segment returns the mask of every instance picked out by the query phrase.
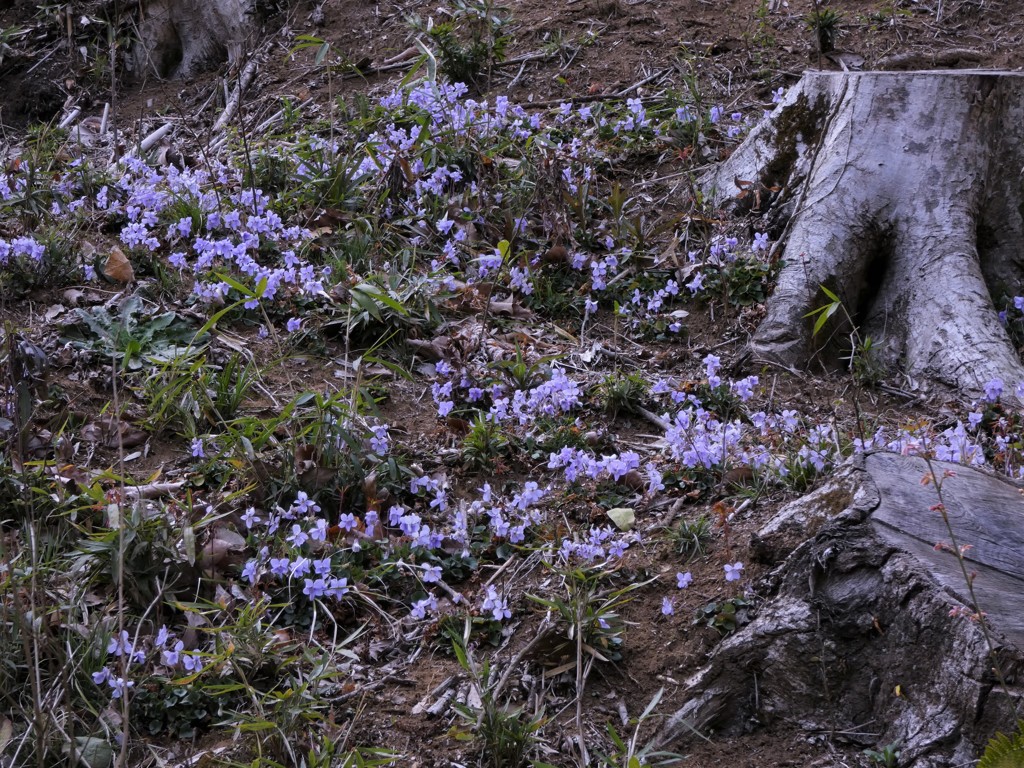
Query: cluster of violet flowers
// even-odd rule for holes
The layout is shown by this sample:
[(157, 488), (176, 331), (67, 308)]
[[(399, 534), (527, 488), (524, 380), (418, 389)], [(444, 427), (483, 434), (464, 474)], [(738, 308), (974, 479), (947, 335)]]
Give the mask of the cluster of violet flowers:
[[(743, 562), (738, 561), (734, 563), (728, 563), (723, 566), (725, 582), (735, 582), (741, 580), (744, 567)], [(676, 572), (676, 586), (679, 591), (689, 587), (693, 580), (691, 572)], [(675, 611), (675, 603), (673, 598), (666, 596), (662, 599), (662, 614), (666, 616), (674, 615)]]
[(632, 545), (640, 542), (640, 534), (635, 531), (625, 533), (617, 531), (610, 526), (593, 527), (580, 538), (563, 538), (557, 552), (559, 559), (564, 562), (576, 562), (594, 566), (608, 565), (621, 558)]
[(0, 266), (6, 266), (14, 259), (29, 259), (32, 263), (41, 264), (45, 255), (45, 246), (40, 243), (33, 236), (23, 236), (8, 240), (0, 237)]
[[(204, 669), (202, 654), (198, 651), (184, 649), (184, 642), (176, 639), (175, 634), (165, 626), (161, 626), (147, 651), (144, 642), (135, 643), (127, 630), (122, 630), (119, 635), (112, 636), (106, 648), (108, 656), (114, 659), (125, 658), (125, 668), (131, 669), (132, 665), (143, 665), (152, 654), (156, 654), (153, 662), (170, 671), (181, 670), (190, 674), (198, 674)], [(106, 685), (110, 688), (112, 699), (119, 699), (135, 685), (135, 681), (119, 675), (115, 664), (108, 663), (91, 675), (93, 682), (98, 685)]]
[(540, 419), (566, 414), (581, 405), (581, 387), (556, 365), (552, 365), (547, 372), (548, 377), (540, 383), (528, 389), (515, 389), (507, 395), (507, 386), (498, 382), (485, 383), (479, 382), (464, 368), (457, 371), (448, 363), (442, 360), (435, 364), (435, 372), (439, 378), (432, 384), (431, 392), (440, 418), (448, 416), (455, 408), (455, 397), (458, 393), (466, 405), (478, 409), (488, 398), (491, 404), (486, 414), (486, 419), (500, 424), (515, 423), (522, 427), (530, 426)]
[[(295, 142), (302, 151), (266, 150), (287, 166), (292, 182), (307, 188), (336, 172), (340, 161), (347, 156), (364, 158), (349, 171), (351, 183), (371, 200), (399, 162), (409, 182), (405, 195), (386, 200), (383, 217), (410, 222), (410, 244), (431, 253), (431, 279), (420, 287), (425, 291), (451, 288), (454, 273), (463, 272), (468, 282), (501, 269), (501, 255), (481, 254), (467, 235), (492, 206), (505, 207), (505, 190), (481, 188), (448, 159), (464, 147), (490, 141), (511, 142), (524, 154), (541, 153), (562, 169), (559, 179), (571, 195), (595, 180), (595, 169), (608, 158), (598, 138), (608, 131), (617, 136), (658, 137), (677, 125), (697, 121), (689, 106), (653, 119), (641, 99), (629, 99), (620, 113), (601, 107), (564, 105), (549, 121), (500, 95), (492, 103), (467, 98), (467, 86), (423, 80), (397, 89), (381, 99), (380, 126), (365, 136), (346, 137), (347, 145), (310, 135)], [(196, 297), (209, 302), (224, 301), (233, 288), (220, 275), (231, 274), (252, 292), (246, 307), (283, 298), (327, 301), (331, 280), (343, 277), (306, 259), (317, 233), (285, 221), (279, 203), (246, 182), (244, 169), (230, 160), (213, 160), (203, 168), (151, 167), (137, 157), (127, 156), (115, 167), (112, 179), (95, 191), (84, 160), (75, 160), (53, 184), (53, 215), (78, 217), (84, 222), (109, 221), (118, 226), (122, 245), (164, 257), (172, 267), (193, 278)], [(575, 255), (573, 265), (591, 276), (595, 293), (603, 290), (607, 278), (631, 252), (608, 235), (605, 254)], [(21, 256), (38, 262), (45, 258), (44, 246), (30, 236), (0, 241), (0, 262)], [(534, 263), (511, 266), (507, 274), (513, 290), (531, 293)], [(26, 176), (0, 173), (0, 199), (9, 200), (25, 194)], [(655, 311), (680, 289), (671, 284), (640, 300), (647, 312)], [(452, 192), (464, 188), (483, 204), (451, 208)], [(514, 220), (517, 234), (525, 233), (528, 223), (522, 214)], [(711, 123), (725, 118), (720, 108), (714, 108), (708, 118)], [(96, 277), (92, 264), (81, 265), (87, 278)], [(298, 330), (301, 321), (293, 316), (288, 330)], [(587, 309), (596, 308), (596, 297), (588, 298)]]
[[(721, 359), (711, 353), (704, 358), (704, 382), (710, 390), (727, 393), (750, 410), (743, 419), (722, 420), (705, 407), (690, 385), (676, 389), (668, 379), (655, 382), (651, 393), (664, 399), (674, 411), (663, 415), (668, 425), (662, 455), (645, 458), (633, 451), (597, 456), (581, 449), (565, 447), (548, 455), (547, 470), (560, 472), (565, 482), (620, 480), (633, 471), (647, 478), (643, 494), (652, 499), (666, 488), (662, 473), (668, 468), (717, 469), (743, 464), (784, 477), (793, 465), (824, 471), (842, 456), (834, 426), (822, 424), (807, 424), (795, 410), (774, 414), (749, 408), (760, 384), (755, 375), (736, 380), (721, 377)], [(485, 543), (525, 544), (532, 530), (544, 521), (543, 505), (553, 488), (528, 480), (517, 491), (503, 496), (485, 482), (474, 499), (454, 498), (443, 476), (422, 475), (409, 481), (410, 502), (393, 504), (381, 520), (372, 510), (361, 518), (347, 512), (338, 521), (346, 536), (342, 548), (357, 550), (368, 541), (378, 545), (385, 558), (401, 546), (412, 548), (417, 575), (426, 591), (410, 604), (410, 616), (421, 621), (437, 615), (440, 588), (459, 603), (464, 598), (442, 582), (441, 569), (431, 561), (454, 547), (470, 558), (474, 531), (484, 530)], [(440, 360), (435, 367), (434, 397), (443, 415), (450, 412), (457, 392), (479, 407), (487, 397), (493, 400), (485, 416), (510, 425), (534, 424), (541, 416), (565, 415), (581, 404), (582, 387), (555, 365), (547, 370), (550, 378), (530, 388), (506, 394), (505, 385), (478, 387), (468, 373)], [(282, 581), (303, 578), (303, 593), (312, 599), (344, 596), (350, 587), (346, 577), (334, 572), (330, 557), (315, 558), (303, 550), (311, 542), (322, 542), (326, 523), (318, 517), (319, 508), (301, 493), (288, 511), (279, 510), (265, 522), (265, 532), (272, 535), (280, 529), (291, 548), (287, 556), (272, 557), (265, 546), (246, 564), (245, 577), (252, 583), (268, 573)], [(977, 411), (964, 423), (936, 435), (910, 431), (887, 437), (881, 430), (855, 447), (862, 451), (876, 446), (903, 452), (927, 449), (939, 458), (974, 463), (984, 461), (984, 452), (971, 435), (982, 417)], [(561, 540), (554, 554), (565, 562), (606, 563), (619, 558), (641, 538), (637, 532), (621, 533), (607, 526), (592, 528)], [(499, 621), (512, 615), (507, 601), (491, 587), (481, 596), (478, 611)], [(383, 456), (391, 446), (386, 424), (372, 428), (373, 449)], [(995, 402), (1004, 391), (1001, 382), (991, 382), (987, 388), (986, 402)], [(739, 580), (742, 562), (726, 567), (726, 580)], [(252, 509), (243, 518), (249, 526), (262, 522)]]
[[(857, 451), (881, 450), (908, 455), (925, 455), (939, 460), (979, 467), (990, 466), (1018, 480), (1024, 480), (1024, 453), (1020, 447), (1024, 442), (1024, 435), (1011, 430), (1020, 426), (1004, 414), (995, 418), (990, 435), (981, 429), (986, 409), (1000, 402), (1007, 388), (1001, 379), (987, 381), (983, 388), (984, 394), (981, 400), (972, 404), (964, 419), (957, 419), (956, 423), (937, 433), (929, 425), (921, 424), (906, 428), (879, 428), (870, 436), (854, 439), (855, 447)], [(1014, 397), (1019, 401), (1024, 401), (1024, 382), (1019, 382), (1013, 390)], [(995, 456), (997, 460), (990, 462), (988, 453)]]
[[(560, 470), (567, 483), (610, 480), (617, 483), (631, 471), (641, 472), (646, 481), (645, 493), (652, 499), (665, 488), (663, 473), (668, 469), (708, 470), (723, 471), (729, 467), (743, 465), (784, 478), (794, 465), (822, 472), (839, 458), (839, 442), (832, 425), (813, 425), (805, 429), (801, 418), (795, 411), (785, 410), (779, 415), (754, 410), (745, 417), (722, 421), (694, 392), (674, 388), (668, 380), (660, 379), (650, 388), (653, 395), (666, 398), (675, 410), (662, 416), (667, 425), (662, 456), (645, 459), (633, 451), (597, 456), (585, 449), (565, 447), (548, 455), (548, 470)], [(744, 405), (751, 402), (760, 384), (757, 375), (728, 381), (719, 375), (722, 360), (710, 353), (704, 360), (705, 382), (710, 389), (729, 393)]]
[[(326, 598), (341, 600), (350, 592), (348, 576), (339, 574), (333, 556), (336, 546), (328, 540), (328, 523), (320, 516), (321, 508), (305, 491), (299, 491), (291, 505), (286, 509), (279, 507), (265, 518), (254, 508), (247, 509), (241, 519), (251, 532), (258, 532), (261, 537), (272, 537), (277, 546), (275, 552), (267, 543), (260, 547), (255, 557), (249, 559), (243, 567), (242, 576), (252, 586), (266, 577), (289, 586), (294, 582), (301, 584), (301, 592), (311, 600)], [(352, 513), (343, 513), (339, 516), (338, 527), (347, 538), (349, 550), (359, 551), (365, 543), (374, 541), (378, 535), (379, 523), (376, 513), (370, 510), (361, 519)]]
[(704, 282), (708, 268), (722, 268), (744, 259), (762, 259), (769, 249), (770, 245), (767, 233), (755, 232), (748, 254), (744, 254), (739, 251), (740, 241), (736, 237), (720, 235), (713, 238), (704, 256), (698, 249), (687, 252), (687, 258), (692, 270), (692, 278), (684, 284), (692, 296), (696, 296), (705, 290)]

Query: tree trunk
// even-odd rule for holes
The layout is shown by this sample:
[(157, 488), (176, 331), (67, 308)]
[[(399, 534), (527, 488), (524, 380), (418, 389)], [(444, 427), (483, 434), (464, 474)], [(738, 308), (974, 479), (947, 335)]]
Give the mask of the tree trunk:
[(973, 546), (965, 552), (980, 608), (984, 611), (992, 645), (976, 620), (957, 558), (933, 545), (951, 540), (939, 513), (932, 508), (939, 498), (933, 486), (920, 483), (931, 472), (924, 459), (881, 453), (853, 458), (821, 489), (787, 506), (754, 537), (751, 548), (759, 559), (784, 560), (760, 585), (765, 598), (752, 622), (721, 642), (706, 667), (689, 681), (689, 701), (663, 726), (658, 741), (669, 747), (711, 728), (720, 738), (780, 722), (868, 749), (900, 742), (901, 764), (920, 768), (969, 764), (996, 730), (1013, 731), (1024, 693), (1024, 513), (1021, 489), (1002, 477), (956, 465), (932, 462), (939, 477), (949, 468), (957, 474), (944, 480), (941, 492), (959, 544)]
[(989, 379), (1001, 378), (1009, 388), (1024, 379), (1024, 366), (999, 320), (992, 299), (1022, 294), (1024, 226), (1021, 170), (1024, 166), (1024, 77), (1020, 73), (969, 71), (807, 73), (772, 114), (703, 184), (711, 198), (719, 202), (745, 188), (734, 204), (741, 210), (766, 209), (774, 236), (784, 238), (784, 265), (764, 320), (751, 341), (755, 355), (789, 365), (806, 365), (827, 335), (843, 339), (851, 329), (836, 327), (814, 339), (807, 313), (827, 303), (821, 285), (837, 292), (862, 337), (871, 336), (879, 361), (908, 374), (977, 393)]
[(203, 70), (227, 61), (234, 63), (239, 60), (253, 31), (251, 15), (254, 9), (254, 0), (153, 0), (144, 4), (142, 17), (139, 24), (139, 39), (132, 51), (129, 63), (135, 78), (140, 80), (148, 77), (167, 78), (187, 78)]

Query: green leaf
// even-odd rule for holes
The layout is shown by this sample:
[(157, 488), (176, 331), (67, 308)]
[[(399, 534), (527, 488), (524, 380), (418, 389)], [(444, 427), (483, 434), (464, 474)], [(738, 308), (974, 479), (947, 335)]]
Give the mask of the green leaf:
[(427, 79), (431, 82), (436, 82), (437, 76), (437, 61), (433, 54), (427, 46), (419, 39), (415, 39), (415, 45), (423, 55), (426, 63), (427, 71)]
[(388, 295), (372, 284), (367, 283), (363, 283), (352, 289), (354, 294), (358, 292), (372, 298), (377, 301), (403, 316), (408, 316), (408, 311), (404, 306), (392, 297)]
[(252, 721), (239, 723), (236, 727), (243, 732), (257, 732), (275, 729), (278, 726), (274, 723), (265, 720), (263, 721)]
[(381, 319), (379, 309), (374, 301), (360, 290), (358, 290), (358, 286), (352, 289), (351, 294), (354, 304), (364, 313), (369, 315), (377, 320)]
[(649, 703), (640, 717), (640, 721), (644, 721), (649, 717), (663, 696), (664, 690), (663, 686), (654, 696)]
[(156, 316), (150, 319), (147, 324), (147, 331), (152, 334), (153, 332), (163, 330), (169, 327), (178, 317), (176, 313), (169, 311)]
[(196, 561), (196, 540), (194, 528), (190, 525), (184, 528), (183, 533), (183, 544), (187, 560), (190, 565), (194, 565)]
[(609, 510), (606, 514), (615, 524), (620, 530), (625, 532), (632, 530), (635, 524), (635, 514), (633, 508), (628, 508), (621, 507)]
[(823, 308), (824, 311), (820, 312), (813, 329), (813, 335), (817, 334), (838, 309), (840, 305), (837, 303), (833, 303)]
[(526, 597), (532, 601), (537, 603), (549, 609), (557, 612), (561, 611), (562, 607), (558, 602), (531, 594), (527, 594)]
[(503, 261), (507, 261), (511, 249), (510, 242), (504, 239), (499, 242), (497, 247), (499, 252), (502, 257)]
[(216, 273), (216, 277), (247, 298), (258, 298), (257, 294), (240, 282), (225, 273)]
[(81, 760), (93, 768), (109, 768), (113, 763), (114, 750), (112, 746), (103, 738), (87, 736), (75, 738), (77, 752)]
[(400, 84), (403, 89), (413, 81), (420, 70), (428, 60), (428, 56), (420, 56), (412, 66), (410, 70), (402, 80)]
[(453, 639), (452, 648), (459, 664), (462, 668), (468, 671), (470, 670), (468, 659), (465, 648), (459, 639)]
[(821, 289), (826, 295), (830, 299), (834, 302), (841, 303), (840, 298), (833, 292), (823, 285), (820, 285)]
[(1001, 732), (996, 734), (987, 744), (977, 768), (1024, 768), (1024, 723), (1020, 730), (1011, 737)]
[(314, 62), (317, 66), (321, 65), (330, 50), (330, 43), (324, 41), (318, 50)]

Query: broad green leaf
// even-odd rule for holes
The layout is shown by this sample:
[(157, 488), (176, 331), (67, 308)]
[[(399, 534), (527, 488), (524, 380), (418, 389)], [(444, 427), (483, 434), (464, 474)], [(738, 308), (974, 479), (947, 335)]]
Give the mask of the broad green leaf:
[(841, 303), (841, 299), (834, 293), (829, 289), (823, 285), (820, 285), (821, 289), (826, 295), (830, 299), (834, 302)]
[(114, 752), (113, 747), (104, 739), (97, 737), (75, 737), (76, 749), (80, 760), (93, 768), (108, 768), (113, 764)]
[(379, 308), (376, 303), (370, 295), (363, 291), (361, 286), (357, 286), (351, 290), (352, 299), (361, 310), (377, 320), (381, 319)]
[(400, 303), (377, 287), (369, 283), (362, 283), (351, 290), (357, 291), (376, 300), (403, 316), (409, 315), (407, 309)]
[(840, 305), (836, 303), (833, 303), (822, 309), (825, 309), (819, 315), (814, 325), (813, 334), (817, 334), (824, 326), (827, 322), (835, 313), (838, 309)]
[(629, 531), (635, 526), (635, 514), (633, 508), (627, 508), (621, 507), (612, 509), (607, 512), (608, 516), (622, 532)]
[(183, 533), (183, 544), (187, 560), (190, 566), (195, 564), (196, 560), (196, 540), (194, 528), (190, 525), (184, 528)]

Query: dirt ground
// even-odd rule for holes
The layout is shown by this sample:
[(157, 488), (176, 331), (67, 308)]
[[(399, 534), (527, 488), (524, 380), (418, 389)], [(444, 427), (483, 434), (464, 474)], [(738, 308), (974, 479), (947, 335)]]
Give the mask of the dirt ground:
[[(821, 55), (808, 25), (811, 0), (518, 0), (507, 5), (512, 19), (506, 62), (494, 71), (486, 94), (532, 105), (607, 98), (634, 85), (637, 97), (698, 86), (706, 101), (744, 112), (770, 107), (774, 91), (794, 84), (805, 69), (1021, 68), (1024, 63), (1024, 3), (1008, 0), (837, 0), (822, 5), (838, 13), (836, 52)], [(309, 114), (326, 114), (334, 97), (381, 93), (405, 73), (400, 67), (372, 75), (326, 74), (309, 53), (287, 56), (297, 35), (311, 35), (330, 42), (335, 60), (378, 68), (410, 47), (415, 36), (409, 19), (440, 18), (437, 2), (326, 0), (320, 4), (302, 1), (269, 16), (251, 51), (267, 58), (249, 93), (242, 118), (254, 126), (280, 107), (280, 97), (289, 97)], [(585, 708), (597, 741), (604, 722), (638, 714), (658, 689), (666, 689), (658, 711), (670, 713), (681, 704), (681, 688), (719, 638), (716, 630), (690, 625), (693, 609), (721, 593), (721, 542), (713, 553), (691, 565), (695, 581), (674, 617), (660, 613), (662, 593), (653, 588), (625, 608), (629, 654), (591, 677)], [(74, 104), (97, 117), (109, 96), (109, 84), (69, 54), (66, 18), (38, 11), (34, 3), (0, 0), (0, 28), (32, 27), (35, 56), (0, 55), (0, 117), (7, 140), (14, 144), (27, 123), (57, 119)], [(408, 766), (448, 766), (471, 762), (473, 755), (450, 736), (451, 719), (409, 714), (418, 701), (456, 668), (451, 657), (427, 656), (411, 676), (350, 701), (336, 713), (340, 721), (352, 705), (362, 712), (349, 739), (358, 743), (392, 747), (409, 755)], [(785, 727), (753, 731), (739, 740), (693, 742), (680, 765), (746, 767), (867, 765), (861, 742), (849, 743), (842, 734), (808, 733)], [(224, 68), (185, 82), (120, 83), (117, 113), (122, 130), (141, 137), (165, 120), (175, 123), (182, 148), (204, 137), (218, 115)], [(843, 376), (798, 380), (780, 376), (776, 383), (779, 400), (800, 400), (805, 412), (852, 419)], [(656, 345), (635, 353), (634, 365), (647, 372), (678, 375), (696, 371), (706, 350), (723, 344), (720, 330), (708, 321), (705, 332), (693, 332), (689, 355), (662, 358)], [(425, 446), (445, 446), (433, 416), (412, 405), (422, 392), (391, 398), (387, 417)], [(672, 166), (653, 165), (621, 170), (646, 183), (652, 206), (680, 210), (689, 203)], [(629, 555), (625, 564), (639, 581), (680, 568), (670, 542), (655, 540)], [(572, 684), (535, 677), (518, 682), (517, 694), (523, 704), (542, 692), (555, 719), (571, 720)], [(761, 499), (733, 523), (734, 558), (746, 561), (748, 536), (777, 506), (782, 497)], [(880, 394), (870, 396), (869, 415), (882, 424), (906, 418), (906, 402)], [(309, 365), (294, 360), (274, 374), (284, 391), (308, 381)], [(739, 323), (718, 352), (727, 363), (736, 361), (753, 322)], [(653, 430), (650, 424), (625, 418), (612, 426), (619, 445)], [(82, 407), (105, 401), (105, 395), (73, 382), (81, 391)], [(654, 522), (669, 524), (668, 508), (645, 510)], [(5, 313), (22, 323), (29, 321), (27, 309), (8, 306)], [(750, 564), (747, 577), (754, 581), (769, 564)], [(508, 659), (523, 645), (520, 640), (502, 652)], [(922, 412), (938, 409), (942, 403), (933, 400)], [(94, 33), (75, 27), (73, 38)]]
[[(721, 0), (570, 0), (558, 3), (522, 0), (507, 6), (511, 18), (506, 63), (494, 73), (489, 90), (521, 103), (602, 98), (647, 79), (638, 96), (671, 89), (684, 91), (695, 75), (706, 98), (720, 100), (729, 110), (770, 103), (773, 90), (794, 83), (805, 69), (1020, 68), (1024, 62), (1024, 7), (1011, 0), (838, 0), (820, 5), (839, 14), (833, 53), (821, 55), (807, 20), (814, 7), (810, 0)], [(288, 57), (296, 35), (309, 35), (329, 42), (336, 62), (359, 64), (363, 70), (381, 66), (408, 49), (415, 38), (414, 21), (445, 20), (438, 3), (327, 0), (320, 4), (300, 2), (268, 16), (250, 51), (269, 55), (252, 91), (254, 102), (284, 96), (324, 104), (330, 95), (372, 91), (395, 76), (392, 70), (374, 75), (328, 79), (308, 56)], [(98, 68), (103, 62), (69, 56), (69, 39), (93, 57), (106, 53), (97, 30), (103, 12), (92, 12), (93, 24), (85, 26), (62, 12), (38, 12), (34, 4), (10, 0), (0, 7), (1, 28), (19, 28), (31, 32), (31, 57), (13, 52), (0, 59), (0, 78), (4, 85), (2, 124), (14, 127), (54, 118), (63, 106), (98, 112), (109, 97), (109, 79)], [(126, 129), (159, 116), (186, 117), (197, 134), (216, 117), (216, 100), (199, 112), (224, 72), (212, 72), (186, 83), (148, 81), (121, 84), (119, 113)], [(76, 3), (66, 7), (95, 10), (95, 3)]]

